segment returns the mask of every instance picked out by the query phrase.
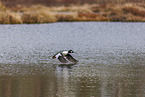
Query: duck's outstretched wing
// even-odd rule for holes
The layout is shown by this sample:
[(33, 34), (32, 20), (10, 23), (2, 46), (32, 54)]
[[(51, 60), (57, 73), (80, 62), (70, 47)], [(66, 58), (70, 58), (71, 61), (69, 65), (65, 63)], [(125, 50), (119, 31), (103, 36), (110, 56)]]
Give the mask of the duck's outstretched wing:
[(58, 52), (58, 53), (53, 56), (52, 59), (58, 58), (57, 59), (62, 63), (67, 63), (68, 62), (61, 53)]
[(75, 59), (69, 54), (67, 54), (66, 57), (70, 62), (75, 62), (75, 63), (79, 61)]
[(61, 63), (67, 63), (68, 62), (63, 56), (59, 56), (58, 59)]

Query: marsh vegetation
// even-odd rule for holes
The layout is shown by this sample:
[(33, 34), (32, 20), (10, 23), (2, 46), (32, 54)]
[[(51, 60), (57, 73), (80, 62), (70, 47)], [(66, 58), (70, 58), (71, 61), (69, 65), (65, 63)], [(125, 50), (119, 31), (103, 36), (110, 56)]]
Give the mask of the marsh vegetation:
[(145, 4), (143, 3), (131, 3), (115, 4), (111, 3), (103, 4), (89, 4), (79, 5), (61, 6), (47, 6), (38, 4), (36, 5), (19, 5), (8, 7), (4, 6), (4, 4), (0, 3), (0, 23), (3, 24), (12, 24), (31, 23), (51, 23), (55, 22), (70, 21), (68, 22), (75, 21), (113, 21), (132, 22), (144, 22), (145, 20)]

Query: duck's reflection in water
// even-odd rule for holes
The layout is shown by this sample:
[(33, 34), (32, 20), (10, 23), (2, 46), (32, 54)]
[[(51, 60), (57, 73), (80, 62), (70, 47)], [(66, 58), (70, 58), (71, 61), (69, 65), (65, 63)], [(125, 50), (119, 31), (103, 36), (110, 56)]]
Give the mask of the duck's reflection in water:
[(72, 69), (75, 64), (70, 64), (68, 65), (64, 64), (60, 64), (62, 65), (58, 65), (56, 69), (57, 77), (58, 78), (57, 81), (58, 83), (57, 84), (58, 86), (57, 87), (58, 89), (56, 90), (58, 90), (56, 95), (60, 97), (65, 97), (71, 94), (76, 94), (71, 92), (74, 92), (72, 91), (71, 90), (71, 88), (70, 84), (71, 86), (70, 81), (71, 83), (70, 79), (71, 75), (71, 71)]

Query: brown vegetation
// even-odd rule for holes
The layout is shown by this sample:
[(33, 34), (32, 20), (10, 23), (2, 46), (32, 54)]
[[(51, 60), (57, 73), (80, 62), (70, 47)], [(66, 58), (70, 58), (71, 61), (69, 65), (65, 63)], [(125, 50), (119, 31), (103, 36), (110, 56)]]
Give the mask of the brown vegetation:
[(145, 17), (145, 8), (144, 8), (141, 6), (136, 6), (132, 4), (127, 4), (129, 5), (125, 5), (123, 8), (123, 11), (126, 13), (130, 13), (136, 16), (138, 16)]
[(131, 3), (141, 3), (145, 2), (145, 0), (2, 0), (0, 1), (5, 2), (6, 5), (10, 6), (14, 6), (19, 4), (22, 5), (30, 5), (34, 4), (35, 5), (40, 4), (48, 6), (64, 6), (62, 5), (66, 6), (75, 5), (92, 4), (105, 4), (112, 3), (116, 4)]
[(21, 16), (20, 17), (19, 13), (9, 12), (11, 11), (7, 11), (3, 12), (0, 12), (0, 24), (21, 24), (22, 23)]
[(108, 18), (104, 16), (102, 15), (104, 14), (98, 13), (79, 13), (78, 16), (78, 20), (81, 21), (109, 21), (109, 18)]
[(91, 5), (87, 4), (78, 6), (78, 5), (65, 6), (53, 7), (49, 7), (42, 5), (30, 5), (32, 6), (19, 5), (12, 7), (6, 8), (1, 2), (0, 4), (0, 23), (3, 24), (30, 23), (50, 23), (54, 22), (71, 21), (113, 21), (138, 22), (144, 22), (145, 20), (145, 4), (143, 3), (134, 3), (116, 4), (95, 4)]
[(0, 24), (18, 24), (22, 23), (21, 17), (19, 13), (15, 12), (13, 12), (9, 10), (0, 2)]
[(77, 21), (78, 15), (77, 13), (64, 13), (66, 14), (61, 13), (59, 14), (54, 15), (56, 16), (57, 21), (61, 21), (59, 22), (64, 21)]
[(23, 24), (24, 23), (47, 23), (56, 22), (56, 18), (55, 17), (52, 13), (45, 11), (37, 11), (35, 12), (24, 12), (22, 15)]

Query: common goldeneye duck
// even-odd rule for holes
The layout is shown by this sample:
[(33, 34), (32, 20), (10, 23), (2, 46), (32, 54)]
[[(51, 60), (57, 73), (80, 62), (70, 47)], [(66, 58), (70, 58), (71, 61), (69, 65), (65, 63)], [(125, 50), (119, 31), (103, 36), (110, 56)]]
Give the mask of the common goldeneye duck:
[(67, 51), (68, 50), (64, 50), (62, 51), (61, 51), (55, 54), (52, 58), (53, 59), (57, 58), (61, 63), (67, 63), (69, 61), (74, 63), (79, 62), (71, 56), (70, 53), (75, 53), (71, 50)]

